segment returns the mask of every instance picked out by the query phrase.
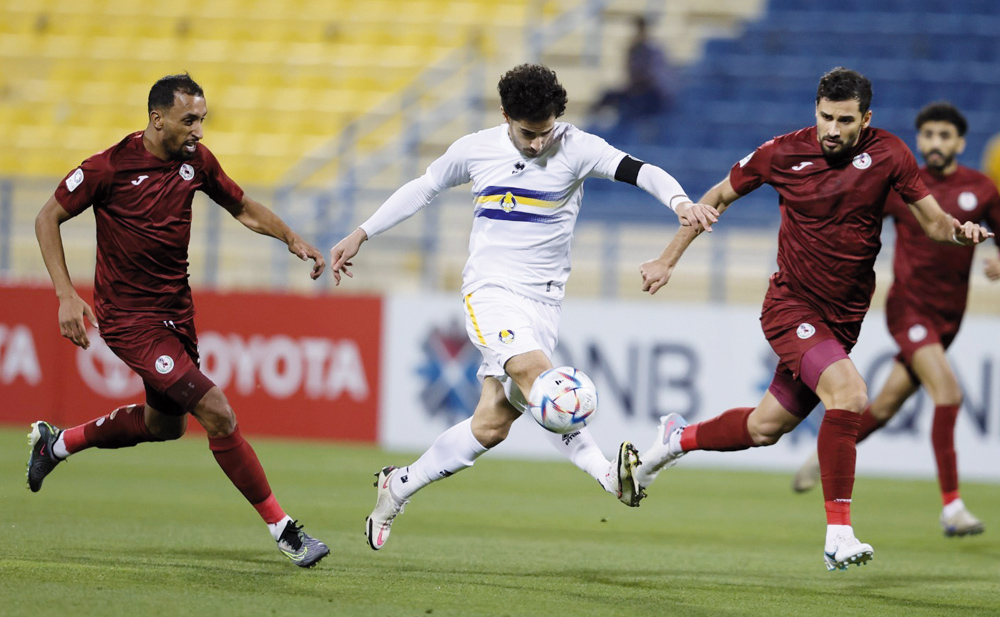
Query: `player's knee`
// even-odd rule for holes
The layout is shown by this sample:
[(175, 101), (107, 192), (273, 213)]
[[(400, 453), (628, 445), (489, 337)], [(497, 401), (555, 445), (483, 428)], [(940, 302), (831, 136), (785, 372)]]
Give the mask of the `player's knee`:
[(202, 398), (195, 407), (193, 413), (211, 437), (218, 437), (227, 436), (233, 433), (236, 427), (236, 421), (235, 414), (224, 395), (216, 388), (214, 388)]
[(829, 401), (823, 401), (827, 409), (840, 409), (850, 411), (857, 413), (862, 413), (868, 405), (868, 398), (866, 388), (852, 388), (839, 392), (835, 392)]
[(474, 422), (472, 430), (474, 436), (484, 448), (492, 448), (505, 440), (509, 433), (510, 425), (481, 425), (477, 426)]
[(935, 406), (955, 406), (960, 407), (964, 401), (964, 398), (961, 389), (956, 386), (953, 388), (947, 388), (933, 397)]

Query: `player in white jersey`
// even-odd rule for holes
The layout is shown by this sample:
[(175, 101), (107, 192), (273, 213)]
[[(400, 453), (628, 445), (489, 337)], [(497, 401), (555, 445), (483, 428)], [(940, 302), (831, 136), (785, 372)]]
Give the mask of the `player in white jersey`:
[[(540, 65), (525, 64), (508, 71), (498, 85), (505, 124), (460, 138), (418, 178), (398, 189), (371, 218), (331, 249), (332, 269), (338, 284), (365, 240), (393, 227), (429, 204), (442, 191), (471, 181), (475, 207), (469, 257), (462, 275), (468, 333), (485, 358), (479, 372), (484, 392), (472, 417), (446, 430), (418, 460), (406, 467), (384, 467), (377, 475), (377, 505), (366, 521), (366, 535), (373, 550), (385, 545), (393, 520), (417, 489), (471, 466), (476, 458), (505, 439), (513, 422), (523, 414), (525, 399), (536, 377), (553, 366), (550, 359), (556, 344), (561, 303), (570, 269), (570, 244), (581, 201), (583, 181), (590, 176), (637, 184), (676, 212), (682, 225), (708, 230), (716, 220), (715, 209), (692, 203), (676, 180), (660, 168), (635, 159), (570, 124), (555, 121), (565, 111), (566, 93), (552, 70)], [(628, 506), (638, 506), (644, 494), (632, 474), (639, 462), (637, 450), (625, 441), (612, 462), (607, 460), (586, 428), (570, 435), (547, 433), (556, 448)]]

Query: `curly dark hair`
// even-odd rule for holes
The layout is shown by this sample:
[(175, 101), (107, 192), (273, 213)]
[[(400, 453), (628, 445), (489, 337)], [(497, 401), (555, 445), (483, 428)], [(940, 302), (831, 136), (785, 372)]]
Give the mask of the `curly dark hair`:
[(866, 113), (870, 107), (872, 96), (872, 88), (870, 80), (860, 73), (843, 67), (836, 67), (822, 76), (818, 87), (816, 99), (817, 105), (822, 98), (832, 101), (838, 101), (857, 100), (862, 114)]
[(960, 137), (964, 137), (968, 127), (967, 120), (957, 107), (951, 103), (946, 101), (939, 101), (927, 105), (921, 109), (916, 117), (915, 124), (915, 129), (920, 130), (924, 123), (932, 121), (940, 121), (947, 122), (954, 125)]
[(555, 72), (547, 67), (537, 64), (522, 64), (508, 71), (500, 80), (497, 87), (503, 109), (510, 118), (518, 121), (541, 122), (553, 117), (559, 118), (565, 111), (567, 100), (566, 90), (559, 82)]
[(168, 75), (158, 80), (151, 88), (148, 98), (148, 113), (155, 109), (168, 109), (173, 106), (176, 91), (187, 95), (205, 97), (202, 88), (186, 72), (182, 74)]

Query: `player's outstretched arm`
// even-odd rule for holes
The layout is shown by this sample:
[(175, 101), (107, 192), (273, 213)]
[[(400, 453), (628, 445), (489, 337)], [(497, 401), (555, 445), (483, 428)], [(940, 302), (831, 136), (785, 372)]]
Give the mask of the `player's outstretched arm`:
[(929, 195), (912, 204), (908, 204), (927, 236), (933, 240), (942, 243), (950, 243), (968, 246), (978, 244), (995, 235), (984, 227), (970, 221), (963, 224), (953, 217), (942, 210), (934, 197)]
[(341, 273), (349, 277), (353, 278), (353, 274), (347, 268), (353, 265), (350, 259), (354, 257), (359, 251), (361, 246), (368, 238), (368, 234), (360, 227), (336, 244), (331, 250), (330, 254), (331, 270), (337, 285), (339, 285), (341, 278)]
[[(692, 242), (701, 233), (702, 228), (694, 225), (684, 226), (683, 223), (671, 241), (658, 258), (647, 261), (640, 265), (640, 273), (642, 277), (642, 291), (648, 291), (651, 295), (668, 283), (673, 271), (681, 256)], [(710, 208), (715, 214), (714, 221), (718, 221), (718, 216), (734, 201), (741, 196), (732, 188), (728, 175), (724, 180), (712, 188), (699, 200), (699, 204)], [(678, 215), (680, 216), (680, 206), (678, 206)]]
[(304, 261), (310, 260), (314, 262), (310, 276), (314, 280), (320, 276), (325, 268), (326, 262), (321, 252), (305, 241), (293, 231), (288, 226), (279, 216), (263, 205), (244, 195), (242, 202), (235, 208), (227, 208), (233, 216), (245, 226), (259, 234), (270, 236), (280, 240), (286, 244), (290, 252)]
[(58, 317), (61, 335), (82, 348), (87, 349), (90, 343), (86, 333), (85, 317), (96, 328), (98, 324), (94, 310), (77, 293), (72, 284), (66, 263), (64, 249), (61, 237), (60, 225), (72, 216), (61, 206), (53, 195), (45, 204), (35, 220), (35, 231), (45, 265), (53, 283), (59, 303)]

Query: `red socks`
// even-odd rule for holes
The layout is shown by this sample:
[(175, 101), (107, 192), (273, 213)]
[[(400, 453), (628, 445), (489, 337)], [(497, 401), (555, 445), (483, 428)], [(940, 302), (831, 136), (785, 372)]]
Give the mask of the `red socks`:
[(116, 409), (106, 416), (102, 416), (84, 424), (64, 430), (62, 438), (68, 452), (72, 454), (91, 447), (106, 449), (113, 449), (131, 447), (143, 442), (156, 441), (149, 432), (145, 424), (145, 405), (128, 405)]
[(726, 411), (712, 419), (689, 426), (682, 432), (680, 442), (681, 447), (685, 452), (692, 450), (733, 451), (748, 449), (756, 446), (747, 429), (747, 419), (754, 408), (735, 408)]
[(958, 482), (957, 460), (954, 445), (954, 429), (959, 409), (958, 405), (941, 405), (935, 407), (931, 436), (932, 443), (937, 464), (939, 484), (942, 495), (943, 504), (946, 505), (959, 497)]
[(267, 524), (273, 524), (284, 518), (285, 514), (274, 497), (262, 467), (252, 447), (242, 436), (238, 425), (232, 434), (222, 437), (209, 437), (209, 446), (219, 465), (236, 487), (255, 508)]
[(840, 409), (828, 409), (820, 426), (818, 437), (818, 452), (825, 505), (827, 514), (827, 525), (850, 525), (850, 507), (855, 475), (856, 453), (856, 440), (861, 419), (860, 414)]
[(860, 443), (874, 432), (884, 427), (886, 423), (874, 417), (870, 412), (870, 407), (869, 405), (861, 415), (861, 419), (858, 431), (857, 443)]

